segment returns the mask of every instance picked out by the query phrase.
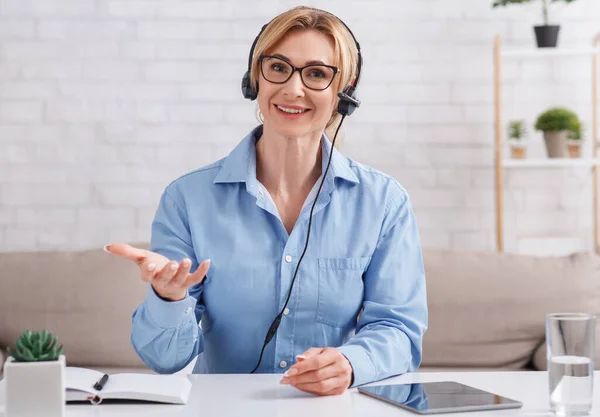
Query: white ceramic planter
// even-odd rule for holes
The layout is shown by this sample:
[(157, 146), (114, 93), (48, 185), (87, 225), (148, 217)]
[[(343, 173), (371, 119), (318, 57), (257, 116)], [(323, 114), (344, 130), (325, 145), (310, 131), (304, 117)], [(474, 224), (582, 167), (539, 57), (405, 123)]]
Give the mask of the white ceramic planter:
[(17, 362), (9, 356), (4, 366), (5, 392), (5, 407), (6, 417), (65, 417), (65, 371), (66, 363), (65, 356), (61, 355), (57, 361), (28, 362)]
[(549, 158), (564, 158), (569, 156), (567, 146), (568, 135), (568, 131), (564, 130), (555, 132), (550, 131), (544, 132), (544, 136), (547, 153)]

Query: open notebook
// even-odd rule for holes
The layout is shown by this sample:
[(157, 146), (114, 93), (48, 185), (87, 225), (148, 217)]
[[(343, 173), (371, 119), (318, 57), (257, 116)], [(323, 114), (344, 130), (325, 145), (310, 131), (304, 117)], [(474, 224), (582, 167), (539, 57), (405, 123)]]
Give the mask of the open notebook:
[(94, 370), (75, 367), (66, 367), (66, 401), (89, 401), (93, 404), (98, 404), (105, 400), (131, 400), (178, 404), (187, 404), (192, 384), (185, 375), (162, 375), (123, 373), (110, 375), (102, 390), (94, 390), (95, 383), (101, 379), (104, 374)]

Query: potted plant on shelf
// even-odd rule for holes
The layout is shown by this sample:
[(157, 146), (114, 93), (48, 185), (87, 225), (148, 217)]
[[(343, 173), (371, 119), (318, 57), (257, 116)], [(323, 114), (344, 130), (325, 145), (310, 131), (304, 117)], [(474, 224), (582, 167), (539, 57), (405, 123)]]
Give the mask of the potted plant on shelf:
[(576, 130), (579, 119), (575, 113), (568, 109), (560, 107), (555, 107), (547, 110), (539, 115), (535, 125), (535, 129), (544, 133), (544, 136), (548, 157), (553, 158), (560, 158), (568, 156), (567, 142), (571, 133)]
[(4, 372), (6, 395), (6, 415), (12, 417), (38, 416), (57, 417), (63, 417), (65, 406), (65, 374), (66, 360), (63, 354), (64, 346), (57, 347), (58, 340), (54, 335), (46, 330), (40, 332), (28, 330), (21, 334), (15, 343), (15, 349), (8, 348), (9, 356), (4, 365)]
[(569, 134), (567, 143), (569, 156), (572, 158), (581, 158), (581, 151), (583, 135), (582, 136), (583, 124), (578, 119), (574, 125), (573, 130)]
[(508, 133), (510, 140), (511, 154), (512, 158), (517, 159), (522, 159), (526, 158), (526, 147), (525, 140), (527, 136), (527, 130), (524, 121), (520, 120), (516, 120), (509, 122), (509, 126)]
[[(550, 4), (559, 2), (570, 3), (576, 0), (540, 0), (542, 7), (542, 13), (544, 25), (540, 25), (534, 26), (535, 35), (536, 35), (537, 46), (541, 48), (546, 47), (556, 47), (558, 42), (558, 37), (560, 29), (560, 25), (549, 25), (549, 14)], [(493, 7), (494, 8), (511, 4), (516, 4), (529, 3), (537, 0), (494, 0)]]

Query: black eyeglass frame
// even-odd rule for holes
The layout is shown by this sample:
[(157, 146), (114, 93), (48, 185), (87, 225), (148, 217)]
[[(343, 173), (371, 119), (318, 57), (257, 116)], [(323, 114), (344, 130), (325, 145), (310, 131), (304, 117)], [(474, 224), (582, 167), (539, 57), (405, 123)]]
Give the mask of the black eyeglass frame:
[[(316, 91), (323, 91), (330, 87), (339, 71), (339, 68), (335, 66), (324, 64), (310, 64), (303, 67), (296, 67), (286, 60), (279, 56), (265, 55), (260, 55), (258, 59), (260, 70), (263, 77), (267, 81), (274, 84), (283, 84), (287, 82), (293, 76), (294, 72), (298, 71), (300, 75), (300, 78), (304, 86), (309, 89)], [(306, 83), (303, 78), (302, 71), (305, 69), (311, 67), (325, 67), (331, 69), (334, 73), (329, 83), (326, 87), (320, 89), (309, 87)], [(263, 60), (266, 58), (277, 59), (284, 62), (289, 65), (292, 69), (287, 79), (283, 81), (279, 82), (275, 82), (268, 79), (265, 77), (263, 69)]]

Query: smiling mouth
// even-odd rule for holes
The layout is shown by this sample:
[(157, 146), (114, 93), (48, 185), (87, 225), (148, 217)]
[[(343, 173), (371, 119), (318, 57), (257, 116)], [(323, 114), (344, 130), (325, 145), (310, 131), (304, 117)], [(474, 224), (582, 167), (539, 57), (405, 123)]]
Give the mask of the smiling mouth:
[(281, 111), (290, 114), (299, 114), (308, 112), (311, 109), (302, 109), (290, 108), (278, 105), (274, 105)]

